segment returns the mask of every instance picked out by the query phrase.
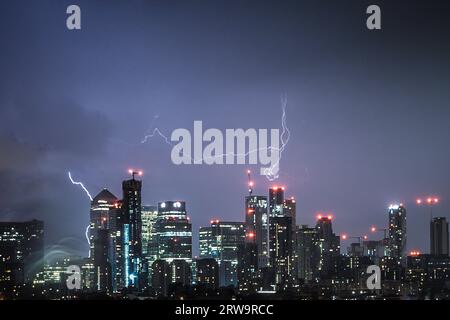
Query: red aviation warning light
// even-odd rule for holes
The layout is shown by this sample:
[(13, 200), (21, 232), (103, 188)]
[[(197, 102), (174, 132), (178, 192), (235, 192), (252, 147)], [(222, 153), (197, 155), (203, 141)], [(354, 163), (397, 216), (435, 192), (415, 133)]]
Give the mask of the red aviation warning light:
[(410, 252), (410, 256), (419, 256), (420, 255), (420, 251), (416, 250), (414, 250)]
[(143, 171), (141, 170), (129, 169), (128, 172), (131, 176), (132, 174), (132, 179), (134, 180), (136, 175), (141, 176), (143, 176)]
[(348, 236), (347, 234), (342, 234), (341, 237), (342, 240), (347, 240)]
[(330, 221), (333, 220), (333, 215), (331, 214), (323, 215), (325, 214), (320, 213), (316, 215), (317, 220), (319, 220), (326, 219)]
[(416, 203), (417, 205), (421, 205), (421, 204), (425, 203), (429, 205), (433, 205), (438, 203), (439, 202), (439, 198), (431, 196), (430, 196), (425, 199), (418, 198), (416, 199)]
[(247, 235), (248, 238), (253, 239), (255, 237), (255, 233), (253, 232), (248, 232)]

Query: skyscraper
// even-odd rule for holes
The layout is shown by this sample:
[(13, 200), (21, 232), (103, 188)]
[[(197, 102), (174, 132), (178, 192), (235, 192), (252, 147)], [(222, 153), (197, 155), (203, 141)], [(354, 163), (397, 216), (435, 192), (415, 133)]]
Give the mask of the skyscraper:
[(257, 259), (259, 268), (268, 266), (269, 260), (269, 253), (268, 242), (269, 230), (268, 225), (269, 221), (268, 216), (268, 208), (267, 197), (263, 196), (247, 196), (245, 199), (245, 226), (247, 234), (254, 234), (253, 240), (256, 244), (257, 248)]
[(296, 220), (296, 201), (293, 196), (284, 200), (284, 206), (283, 210), (284, 216), (291, 218), (291, 228), (292, 226), (291, 235), (292, 247), (291, 268), (292, 276), (296, 279), (298, 275), (298, 253), (296, 249), (297, 245), (296, 241), (297, 241), (296, 233), (297, 229)]
[(292, 287), (294, 279), (297, 276), (293, 274), (293, 264), (294, 260), (293, 258), (292, 217), (287, 217), (275, 216), (270, 219), (269, 233), (270, 235), (269, 241), (271, 245), (270, 265), (271, 265), (275, 272), (275, 282), (277, 291), (285, 291), (287, 288)]
[(435, 217), (430, 223), (430, 253), (433, 255), (444, 255), (449, 256), (449, 232), (448, 223), (445, 217)]
[(103, 189), (100, 193), (95, 196), (91, 202), (90, 213), (89, 237), (90, 241), (90, 253), (91, 257), (93, 256), (94, 246), (94, 241), (96, 237), (97, 233), (96, 231), (100, 229), (109, 229), (110, 210), (114, 208), (118, 200), (109, 190)]
[(157, 206), (143, 206), (141, 211), (142, 227), (142, 253), (143, 257), (147, 260), (148, 264), (151, 266), (153, 262), (157, 259), (158, 253), (157, 238), (156, 234), (155, 225), (157, 218), (158, 213)]
[(108, 229), (98, 229), (94, 242), (93, 262), (94, 268), (94, 283), (96, 290), (101, 292), (110, 293), (112, 289), (112, 267), (109, 258), (109, 254), (110, 242), (109, 233)]
[(124, 282), (126, 287), (138, 287), (139, 285), (141, 270), (143, 266), (142, 253), (142, 234), (141, 205), (141, 194), (142, 182), (135, 179), (133, 173), (133, 178), (129, 180), (123, 181), (122, 185), (123, 193), (122, 207), (123, 213), (123, 245), (124, 267)]
[(112, 239), (109, 232), (110, 216), (111, 210), (115, 209), (118, 200), (111, 192), (104, 188), (91, 202), (89, 234), (90, 244), (90, 257), (92, 260), (94, 267), (94, 272), (92, 276), (92, 281), (96, 290), (104, 292), (110, 292), (112, 288), (112, 265), (111, 261)]
[(158, 258), (169, 261), (170, 262), (175, 259), (183, 259), (190, 263), (192, 260), (192, 226), (187, 216), (186, 207), (186, 203), (183, 201), (166, 201), (158, 203), (158, 213), (157, 220), (155, 224), (155, 230), (157, 235), (158, 251)]
[(211, 227), (200, 227), (199, 232), (199, 257), (200, 259), (207, 258), (212, 258), (213, 256), (213, 249), (215, 246), (215, 239), (213, 238), (212, 229)]
[(406, 209), (402, 204), (398, 205), (394, 204), (389, 206), (388, 210), (389, 220), (389, 256), (395, 258), (401, 265), (405, 264), (407, 235), (406, 232)]
[[(252, 232), (247, 232), (244, 243), (239, 246), (238, 253), (238, 288), (241, 293), (248, 294), (256, 293), (259, 287), (259, 277), (260, 273), (258, 269), (258, 264), (257, 245), (254, 240), (255, 236)], [(264, 269), (271, 269), (268, 267), (264, 267)]]
[(22, 284), (31, 282), (43, 266), (44, 248), (44, 225), (43, 221), (33, 220), (26, 222), (0, 222), (0, 292), (4, 292), (8, 294), (12, 294), (15, 287)]
[(279, 187), (275, 186), (270, 188), (269, 189), (269, 206), (268, 219), (269, 217), (268, 226), (269, 229), (268, 234), (268, 241), (269, 257), (268, 266), (274, 268), (275, 256), (277, 253), (276, 243), (275, 241), (276, 237), (275, 232), (276, 232), (276, 228), (274, 224), (274, 218), (279, 217), (284, 217), (284, 211), (283, 213), (284, 205), (284, 187)]
[(110, 246), (109, 259), (111, 264), (112, 274), (112, 288), (113, 292), (118, 292), (125, 287), (124, 271), (125, 263), (125, 258), (123, 254), (124, 247), (123, 238), (123, 232), (124, 228), (123, 224), (124, 218), (124, 214), (122, 208), (122, 201), (118, 200), (115, 204), (113, 208), (110, 209), (109, 214), (109, 222)]
[(220, 286), (229, 286), (231, 285), (237, 287), (238, 274), (238, 249), (244, 244), (245, 234), (244, 223), (240, 222), (224, 222), (217, 220), (211, 220), (211, 226), (206, 228), (201, 228), (200, 233), (200, 258), (214, 258), (218, 262), (219, 270), (219, 282)]
[(333, 269), (334, 259), (340, 255), (340, 237), (335, 235), (333, 231), (332, 224), (332, 215), (322, 215), (318, 214), (316, 227), (317, 231), (319, 252), (318, 271), (321, 278), (325, 279), (329, 279), (332, 275)]
[(290, 197), (289, 199), (285, 199), (284, 202), (283, 211), (283, 215), (291, 218), (292, 222), (292, 226), (294, 233), (296, 229), (296, 201), (294, 197)]
[[(275, 277), (273, 284), (278, 291), (283, 291), (292, 286), (296, 275), (294, 275), (294, 252), (293, 247), (294, 243), (294, 239), (293, 235), (295, 231), (293, 224), (293, 219), (295, 219), (295, 200), (286, 202), (284, 198), (284, 187), (275, 186), (269, 189), (269, 266), (273, 269)], [(271, 272), (266, 273), (271, 275)]]
[(297, 229), (297, 249), (298, 257), (297, 264), (298, 278), (302, 279), (306, 282), (310, 282), (314, 281), (317, 277), (318, 267), (320, 255), (319, 244), (318, 230), (315, 228), (311, 228), (306, 225), (303, 225)]
[(274, 187), (269, 188), (269, 219), (270, 217), (281, 216), (285, 216), (283, 210), (285, 202), (284, 201), (284, 192), (285, 188), (283, 187), (274, 186)]

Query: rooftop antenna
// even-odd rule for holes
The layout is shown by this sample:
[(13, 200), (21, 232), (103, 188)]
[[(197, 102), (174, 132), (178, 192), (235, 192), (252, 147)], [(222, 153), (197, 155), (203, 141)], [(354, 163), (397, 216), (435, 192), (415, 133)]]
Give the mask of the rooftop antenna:
[(142, 176), (143, 174), (143, 172), (141, 171), (137, 171), (133, 169), (129, 169), (128, 171), (131, 176), (132, 174), (132, 180), (135, 180), (135, 175)]

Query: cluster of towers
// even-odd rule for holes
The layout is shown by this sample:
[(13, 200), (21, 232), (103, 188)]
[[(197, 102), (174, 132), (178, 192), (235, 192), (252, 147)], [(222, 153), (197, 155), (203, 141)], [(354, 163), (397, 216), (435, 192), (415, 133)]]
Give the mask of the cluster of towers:
[(314, 273), (314, 277), (318, 276), (317, 272), (312, 272), (311, 268), (319, 270), (324, 274), (331, 268), (332, 257), (340, 254), (340, 238), (333, 233), (331, 216), (318, 217), (316, 228), (300, 227), (296, 225), (296, 200), (292, 197), (285, 197), (285, 188), (281, 186), (271, 186), (267, 195), (253, 195), (253, 185), (248, 170), (248, 194), (245, 198), (245, 217), (244, 222), (235, 222), (212, 220), (211, 226), (200, 228), (199, 240), (200, 248), (200, 258), (212, 258), (218, 262), (219, 276), (221, 286), (233, 285), (243, 294), (286, 292), (294, 290), (298, 285), (300, 277), (306, 278), (310, 274)]
[(179, 201), (172, 201), (160, 202), (157, 207), (153, 206), (142, 206), (141, 196), (142, 182), (134, 177), (143, 173), (131, 171), (132, 179), (122, 182), (123, 200), (119, 199), (106, 189), (102, 190), (91, 202), (91, 209), (89, 230), (90, 256), (93, 266), (91, 274), (91, 288), (95, 290), (108, 293), (119, 292), (124, 289), (143, 290), (151, 284), (150, 276), (153, 268), (157, 269), (161, 267), (157, 262), (158, 258), (170, 262), (174, 260), (188, 263), (192, 262), (192, 227), (186, 212), (185, 202)]
[[(318, 214), (315, 226), (297, 225), (296, 216), (296, 199), (285, 196), (285, 188), (281, 186), (271, 186), (267, 195), (255, 195), (249, 171), (248, 194), (245, 198), (245, 218), (241, 221), (222, 221), (214, 218), (209, 225), (199, 229), (199, 257), (192, 257), (192, 225), (186, 211), (186, 203), (182, 201), (160, 201), (157, 206), (143, 206), (141, 199), (142, 182), (134, 177), (143, 173), (130, 171), (132, 178), (122, 182), (123, 197), (121, 201), (105, 188), (92, 200), (89, 231), (91, 271), (90, 289), (108, 293), (121, 292), (125, 289), (140, 291), (150, 288), (158, 295), (167, 295), (169, 286), (175, 284), (183, 286), (202, 285), (214, 289), (232, 286), (245, 296), (260, 293), (287, 293), (297, 291), (301, 284), (335, 282), (339, 279), (354, 281), (355, 270), (362, 266), (373, 264), (384, 265), (384, 270), (393, 274), (392, 278), (397, 279), (406, 265), (406, 208), (402, 205), (391, 205), (388, 209), (388, 228), (384, 229), (383, 240), (371, 241), (357, 237), (359, 241), (351, 244), (347, 253), (341, 255), (341, 239), (346, 241), (347, 235), (336, 235), (333, 230), (333, 216), (329, 214)], [(442, 234), (448, 238), (448, 224), (436, 217), (431, 224), (431, 239), (432, 253), (448, 250), (448, 241), (440, 241)]]
[[(215, 287), (232, 285), (244, 293), (263, 291), (283, 290), (292, 286), (297, 278), (296, 247), (296, 203), (294, 198), (284, 199), (284, 187), (275, 186), (269, 189), (269, 196), (252, 195), (252, 182), (249, 182), (249, 195), (245, 197), (245, 222), (225, 222), (212, 219), (210, 227), (201, 227), (199, 234), (200, 256), (192, 260), (192, 226), (186, 212), (186, 204), (182, 201), (162, 201), (156, 206), (142, 206), (141, 196), (142, 182), (134, 177), (142, 173), (131, 171), (132, 178), (122, 182), (123, 198), (119, 199), (106, 189), (102, 190), (92, 201), (88, 234), (90, 246), (90, 258), (92, 262), (91, 288), (103, 292), (119, 292), (124, 289), (131, 288), (139, 290), (151, 286), (164, 292), (165, 282), (179, 280), (186, 285), (203, 282)], [(331, 223), (328, 228), (324, 226), (324, 237), (331, 231)]]

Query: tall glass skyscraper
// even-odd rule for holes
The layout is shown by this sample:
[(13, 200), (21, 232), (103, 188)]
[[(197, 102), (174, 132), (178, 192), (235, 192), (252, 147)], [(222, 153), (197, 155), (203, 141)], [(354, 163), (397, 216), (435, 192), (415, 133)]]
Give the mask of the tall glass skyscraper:
[(147, 261), (150, 266), (157, 258), (158, 254), (158, 250), (156, 233), (155, 226), (158, 214), (157, 206), (142, 206), (141, 214), (142, 222), (142, 254)]
[(155, 226), (155, 230), (157, 235), (158, 251), (158, 258), (169, 261), (170, 262), (176, 259), (182, 259), (191, 262), (192, 260), (192, 226), (187, 215), (185, 201), (166, 201), (158, 203), (158, 214)]
[(340, 255), (340, 237), (334, 234), (332, 224), (332, 215), (319, 215), (316, 222), (318, 251), (318, 262), (317, 266), (319, 274), (322, 279), (328, 279), (332, 277), (334, 259)]
[(433, 255), (442, 255), (449, 256), (449, 234), (448, 223), (445, 217), (435, 217), (430, 223), (430, 253)]
[(124, 267), (124, 282), (126, 287), (138, 287), (142, 268), (143, 267), (142, 252), (142, 234), (141, 205), (141, 195), (142, 181), (136, 180), (133, 175), (133, 178), (122, 182), (123, 196), (122, 210), (123, 212), (123, 245)]
[(112, 288), (112, 265), (111, 257), (112, 243), (109, 230), (110, 230), (111, 210), (115, 209), (118, 200), (111, 192), (104, 188), (91, 202), (89, 231), (90, 247), (90, 257), (94, 266), (94, 272), (92, 276), (93, 287), (98, 291), (106, 292), (110, 292)]
[(218, 262), (219, 270), (219, 280), (220, 286), (232, 286), (237, 287), (238, 277), (238, 251), (244, 243), (245, 233), (244, 223), (240, 222), (224, 222), (217, 220), (211, 220), (211, 227), (201, 228), (200, 231), (200, 258), (214, 258)]
[(263, 196), (254, 196), (253, 195), (245, 197), (245, 224), (246, 232), (256, 244), (257, 250), (258, 268), (267, 267), (269, 263), (269, 250), (268, 245), (269, 229), (268, 208), (267, 197)]
[(275, 277), (272, 281), (276, 289), (282, 291), (292, 286), (297, 276), (295, 273), (296, 267), (294, 263), (295, 226), (296, 204), (293, 198), (285, 200), (284, 195), (285, 187), (274, 186), (269, 189), (269, 246), (269, 265), (273, 270)]
[(285, 188), (283, 187), (274, 186), (269, 189), (269, 217), (282, 216), (284, 216), (283, 210), (284, 204), (284, 192)]
[(296, 251), (298, 255), (297, 266), (297, 277), (304, 280), (306, 282), (312, 282), (317, 278), (317, 274), (320, 255), (319, 246), (319, 241), (318, 232), (317, 228), (311, 228), (306, 225), (302, 225), (297, 229), (296, 238), (297, 236), (296, 247)]
[(388, 210), (389, 222), (389, 256), (395, 258), (401, 265), (405, 264), (407, 235), (406, 232), (406, 209), (402, 204), (398, 205), (394, 204), (389, 206)]
[(110, 209), (109, 214), (109, 227), (110, 245), (110, 249), (109, 253), (112, 270), (112, 286), (113, 292), (118, 292), (125, 287), (124, 272), (124, 267), (125, 265), (123, 251), (124, 247), (123, 238), (123, 220), (122, 201), (118, 200), (115, 204), (113, 208)]
[(213, 249), (215, 240), (213, 237), (212, 232), (212, 228), (210, 227), (200, 227), (199, 232), (199, 257), (200, 259), (207, 258), (211, 258)]

